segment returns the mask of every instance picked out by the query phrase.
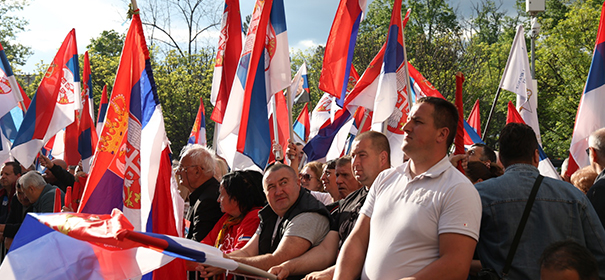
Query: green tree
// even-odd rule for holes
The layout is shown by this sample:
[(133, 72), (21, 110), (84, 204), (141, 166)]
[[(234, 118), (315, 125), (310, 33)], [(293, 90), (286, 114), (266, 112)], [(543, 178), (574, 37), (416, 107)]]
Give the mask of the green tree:
[(25, 65), (26, 60), (32, 53), (31, 48), (23, 45), (16, 41), (16, 35), (20, 32), (25, 31), (25, 28), (28, 23), (26, 19), (13, 15), (17, 12), (21, 11), (29, 3), (24, 0), (6, 0), (0, 2), (0, 22), (0, 42), (4, 48), (7, 57), (15, 71), (17, 71), (19, 66)]

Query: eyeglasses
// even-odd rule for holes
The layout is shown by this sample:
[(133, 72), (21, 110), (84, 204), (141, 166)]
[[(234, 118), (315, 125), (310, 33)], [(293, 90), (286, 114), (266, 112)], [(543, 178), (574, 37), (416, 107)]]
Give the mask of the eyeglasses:
[(302, 180), (308, 181), (314, 178), (315, 177), (313, 177), (309, 174), (299, 174), (299, 178)]
[(187, 169), (193, 167), (197, 167), (200, 165), (192, 165), (190, 166), (178, 166), (176, 170), (177, 173), (187, 172)]

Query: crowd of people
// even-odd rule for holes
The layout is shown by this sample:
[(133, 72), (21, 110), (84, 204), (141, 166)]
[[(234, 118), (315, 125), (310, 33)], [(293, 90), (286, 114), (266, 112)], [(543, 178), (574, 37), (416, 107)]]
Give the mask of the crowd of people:
[[(323, 163), (306, 161), (301, 145), (290, 143), (283, 162), (274, 162), (261, 173), (256, 171), (228, 171), (227, 163), (207, 147), (192, 144), (184, 149), (174, 169), (181, 192), (189, 207), (185, 209), (186, 238), (219, 248), (227, 258), (265, 270), (281, 279), (592, 279), (605, 279), (605, 128), (594, 132), (588, 140), (591, 165), (562, 180), (541, 176), (537, 167), (540, 160), (538, 140), (530, 126), (516, 123), (507, 124), (499, 134), (498, 152), (485, 144), (474, 144), (462, 155), (448, 155), (457, 129), (458, 115), (456, 107), (444, 99), (426, 97), (418, 100), (403, 127), (405, 134), (402, 149), (406, 156), (403, 165), (392, 166), (389, 140), (381, 132), (369, 131), (356, 135), (348, 155)], [(52, 212), (56, 188), (62, 192), (82, 179), (62, 161), (42, 157), (40, 161), (47, 171), (44, 175), (27, 170), (16, 162), (5, 162), (0, 173), (0, 223), (0, 232), (8, 249), (27, 212)], [(189, 279), (209, 278), (234, 279), (238, 277), (215, 267), (189, 261)]]

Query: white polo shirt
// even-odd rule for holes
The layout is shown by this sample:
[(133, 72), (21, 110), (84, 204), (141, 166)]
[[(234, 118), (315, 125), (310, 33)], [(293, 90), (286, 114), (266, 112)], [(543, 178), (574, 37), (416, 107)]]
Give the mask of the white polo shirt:
[(447, 156), (427, 171), (412, 178), (409, 171), (409, 162), (399, 167), (386, 170), (378, 175), (369, 192), (361, 213), (371, 218), (369, 244), (361, 279), (397, 279), (412, 275), (439, 258), (439, 235), (445, 233), (456, 233), (469, 236), (478, 241), (481, 218), (481, 201), (478, 193), (470, 181), (450, 163)]

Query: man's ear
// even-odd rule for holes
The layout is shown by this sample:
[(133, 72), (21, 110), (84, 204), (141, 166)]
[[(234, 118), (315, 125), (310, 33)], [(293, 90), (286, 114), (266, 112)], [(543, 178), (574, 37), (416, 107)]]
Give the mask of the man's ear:
[(535, 149), (534, 155), (533, 156), (533, 160), (532, 164), (536, 167), (538, 167), (540, 160), (539, 149)]
[(450, 133), (449, 128), (445, 127), (441, 127), (443, 128), (438, 129), (438, 132), (436, 141), (439, 143), (446, 142)]

